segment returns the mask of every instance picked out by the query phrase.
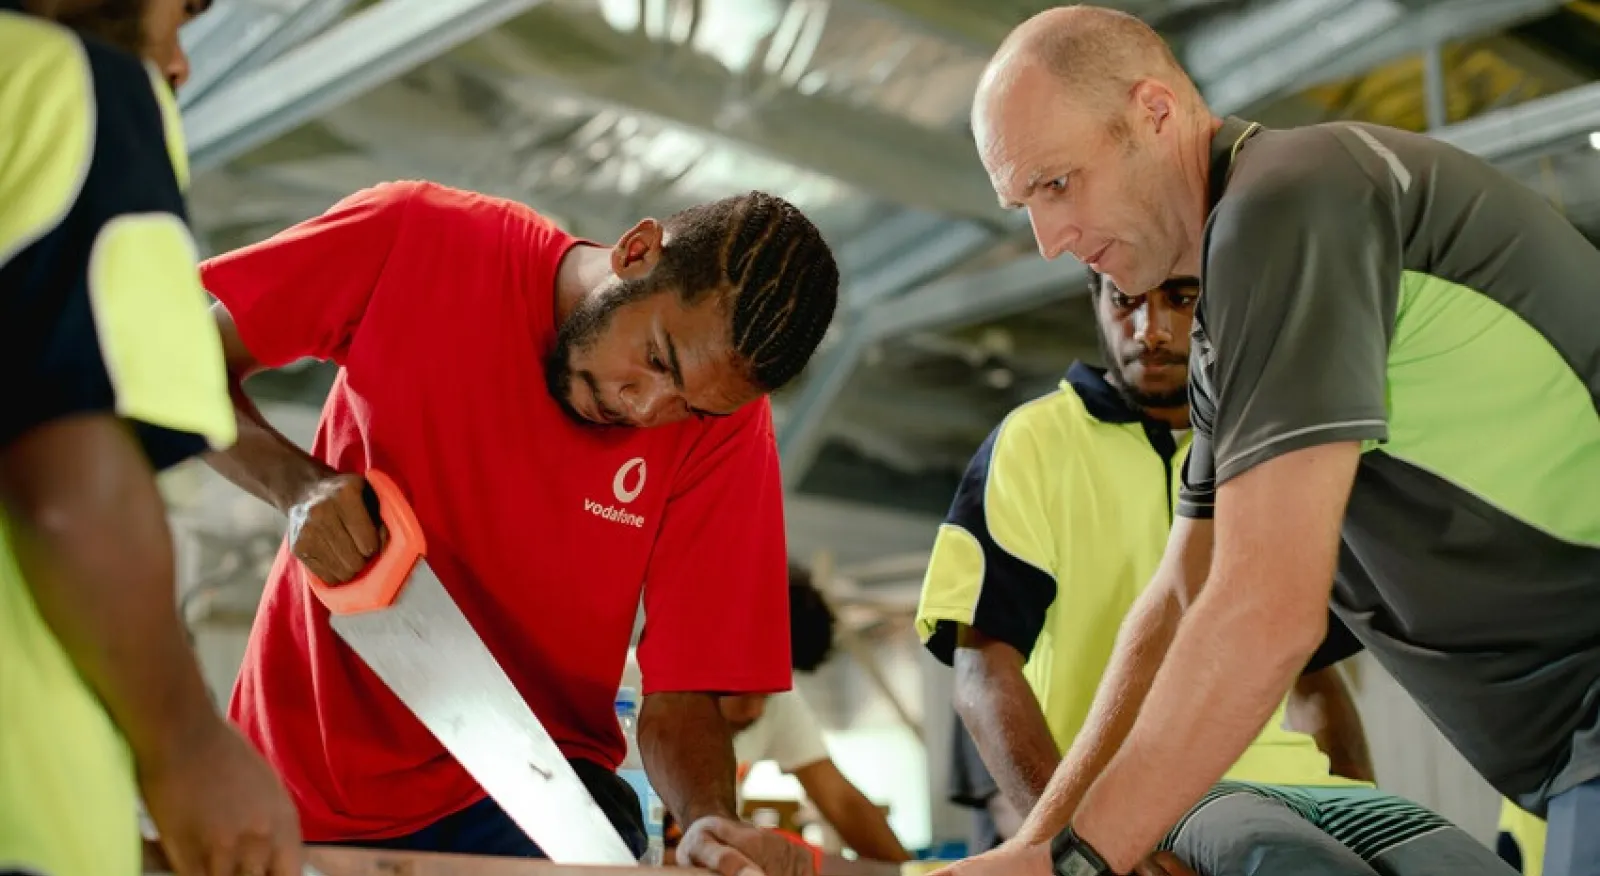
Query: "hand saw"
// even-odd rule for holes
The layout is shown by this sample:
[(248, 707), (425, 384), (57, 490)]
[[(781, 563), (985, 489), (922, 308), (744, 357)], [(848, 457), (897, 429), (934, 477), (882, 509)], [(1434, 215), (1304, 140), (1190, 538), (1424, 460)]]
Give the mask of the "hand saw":
[(388, 539), (382, 551), (355, 580), (331, 586), (306, 570), (312, 591), (330, 611), (330, 625), (433, 734), (508, 815), (554, 862), (577, 864), (637, 864), (637, 860), (426, 562), (427, 543), (411, 508), (395, 482), (377, 470), (365, 474), (376, 496)]

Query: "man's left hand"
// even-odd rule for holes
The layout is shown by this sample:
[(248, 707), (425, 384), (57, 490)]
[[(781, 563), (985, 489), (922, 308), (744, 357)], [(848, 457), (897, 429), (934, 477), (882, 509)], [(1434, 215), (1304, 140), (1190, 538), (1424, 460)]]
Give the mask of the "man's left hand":
[(812, 854), (780, 835), (734, 820), (717, 816), (705, 816), (693, 822), (685, 832), (676, 852), (679, 865), (700, 866), (726, 876), (816, 876)]
[(992, 850), (957, 862), (935, 872), (930, 876), (1053, 876), (1053, 864), (1048, 843), (1026, 844), (1007, 842)]
[[(1007, 843), (991, 851), (957, 862), (930, 875), (933, 876), (1053, 876), (1053, 863), (1048, 844), (1035, 844), (1027, 845)], [(1197, 876), (1197, 874), (1172, 854), (1163, 852), (1149, 857), (1135, 869), (1134, 876)]]

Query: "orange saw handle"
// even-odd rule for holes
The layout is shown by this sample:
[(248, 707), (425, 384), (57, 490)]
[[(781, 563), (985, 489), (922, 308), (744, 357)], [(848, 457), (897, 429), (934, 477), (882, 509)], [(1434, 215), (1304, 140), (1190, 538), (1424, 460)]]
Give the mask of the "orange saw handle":
[(380, 553), (350, 582), (328, 585), (306, 568), (305, 574), (312, 592), (335, 616), (385, 609), (394, 602), (416, 563), (426, 555), (426, 543), (420, 526), (411, 507), (394, 481), (380, 471), (370, 469), (364, 476), (377, 498), (381, 520), (388, 532), (387, 542)]

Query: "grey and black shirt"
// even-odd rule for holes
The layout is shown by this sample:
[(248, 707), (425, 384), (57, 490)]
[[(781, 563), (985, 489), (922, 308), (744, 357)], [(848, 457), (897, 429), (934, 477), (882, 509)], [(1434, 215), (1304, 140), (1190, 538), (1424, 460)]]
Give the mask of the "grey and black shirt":
[(1336, 123), (1279, 131), (1229, 118), (1213, 140), (1212, 199), (1192, 351), (1191, 388), (1196, 433), (1178, 513), (1209, 518), (1218, 484), (1279, 455), (1324, 443), (1360, 441), (1363, 451), (1345, 521), (1332, 607), (1461, 751), (1502, 792), (1539, 814), (1550, 796), (1600, 775), (1600, 253), (1540, 196), (1462, 150), (1421, 135), (1366, 124)]

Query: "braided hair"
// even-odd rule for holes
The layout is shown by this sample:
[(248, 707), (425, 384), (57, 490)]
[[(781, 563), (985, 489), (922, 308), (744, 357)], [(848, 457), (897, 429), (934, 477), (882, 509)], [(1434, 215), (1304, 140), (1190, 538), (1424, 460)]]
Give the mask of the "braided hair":
[(779, 389), (800, 373), (820, 343), (832, 319), (838, 298), (839, 272), (833, 254), (817, 228), (799, 210), (785, 200), (763, 192), (754, 191), (681, 210), (664, 221), (659, 281), (674, 284), (689, 305), (714, 292), (728, 295), (733, 349), (747, 362), (751, 378), (764, 392)]

